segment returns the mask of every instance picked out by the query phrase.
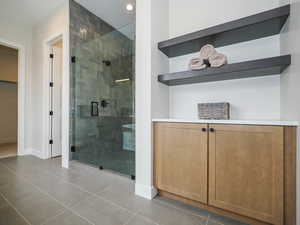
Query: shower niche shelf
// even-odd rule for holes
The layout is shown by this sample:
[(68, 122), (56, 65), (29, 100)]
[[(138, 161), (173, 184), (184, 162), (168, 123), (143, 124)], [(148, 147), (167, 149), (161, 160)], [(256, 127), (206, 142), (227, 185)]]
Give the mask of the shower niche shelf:
[(253, 40), (269, 36), (275, 35), (280, 33), (282, 28), (290, 14), (290, 5), (286, 5), (281, 7), (250, 16), (215, 26), (206, 29), (191, 33), (171, 39), (158, 43), (158, 48), (169, 57), (175, 57), (199, 51), (202, 46), (206, 44), (211, 44), (216, 47), (220, 47), (241, 42)]
[(186, 71), (166, 74), (158, 75), (158, 81), (167, 85), (170, 86), (189, 84), (197, 83), (218, 81), (225, 80), (240, 79), (244, 78), (265, 76), (272, 75), (281, 74), (291, 63), (291, 55), (285, 55), (276, 57), (261, 59), (225, 65), (219, 68), (209, 68), (201, 70), (193, 71)]

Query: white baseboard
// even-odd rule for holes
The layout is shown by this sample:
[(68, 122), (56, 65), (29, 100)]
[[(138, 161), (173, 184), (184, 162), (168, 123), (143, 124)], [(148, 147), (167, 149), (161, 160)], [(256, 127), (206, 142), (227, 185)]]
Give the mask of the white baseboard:
[(69, 169), (69, 164), (68, 160), (66, 160), (63, 156), (62, 158), (62, 167), (66, 169)]
[(154, 198), (158, 193), (156, 188), (152, 186), (148, 186), (141, 184), (136, 183), (135, 186), (135, 194), (139, 196), (150, 200)]
[(28, 155), (32, 155), (37, 157), (38, 158), (42, 159), (46, 159), (43, 153), (43, 152), (37, 150), (35, 149), (30, 148), (26, 149), (27, 156)]
[(32, 150), (28, 148), (24, 148), (26, 149), (19, 149), (18, 152), (18, 156), (32, 155), (31, 154)]

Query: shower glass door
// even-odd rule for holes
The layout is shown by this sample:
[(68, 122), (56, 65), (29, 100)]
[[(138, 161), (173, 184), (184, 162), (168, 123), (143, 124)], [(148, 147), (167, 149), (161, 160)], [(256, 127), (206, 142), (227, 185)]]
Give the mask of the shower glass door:
[(115, 30), (103, 35), (96, 35), (91, 39), (86, 41), (73, 51), (76, 60), (72, 67), (73, 79), (72, 85), (73, 89), (72, 108), (73, 112), (72, 129), (72, 141), (75, 151), (72, 155), (72, 158), (81, 162), (105, 169), (112, 170), (126, 175), (135, 176), (135, 111), (134, 104), (135, 76), (134, 65), (135, 59), (134, 54), (135, 50), (134, 25), (131, 24), (119, 30)]

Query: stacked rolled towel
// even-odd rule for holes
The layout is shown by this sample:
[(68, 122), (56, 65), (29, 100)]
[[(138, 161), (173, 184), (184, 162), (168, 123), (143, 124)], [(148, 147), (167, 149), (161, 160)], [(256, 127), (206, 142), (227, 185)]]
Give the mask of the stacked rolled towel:
[(190, 60), (189, 69), (192, 70), (200, 70), (205, 68), (208, 67), (204, 64), (202, 59), (195, 57), (197, 58), (193, 58)]
[(218, 53), (217, 52), (214, 47), (215, 46), (213, 46), (209, 44), (208, 44), (204, 46), (203, 46), (200, 51), (200, 58), (203, 60), (209, 60), (209, 56), (210, 57), (214, 55)]
[(203, 69), (207, 67), (220, 67), (226, 64), (227, 64), (227, 58), (224, 54), (220, 53), (218, 53), (215, 49), (213, 45), (207, 44), (201, 48), (199, 56), (190, 60), (189, 67), (190, 70), (199, 70)]
[(209, 57), (209, 62), (211, 67), (220, 67), (226, 64), (227, 64), (227, 56), (223, 55), (225, 54), (219, 53), (217, 53)]

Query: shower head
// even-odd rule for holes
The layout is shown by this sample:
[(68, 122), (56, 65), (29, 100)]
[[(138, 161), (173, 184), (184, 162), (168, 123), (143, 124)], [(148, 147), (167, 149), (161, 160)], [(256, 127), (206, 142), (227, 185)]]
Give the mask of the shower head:
[(111, 65), (111, 61), (107, 60), (104, 60), (101, 62), (107, 66), (110, 66)]

